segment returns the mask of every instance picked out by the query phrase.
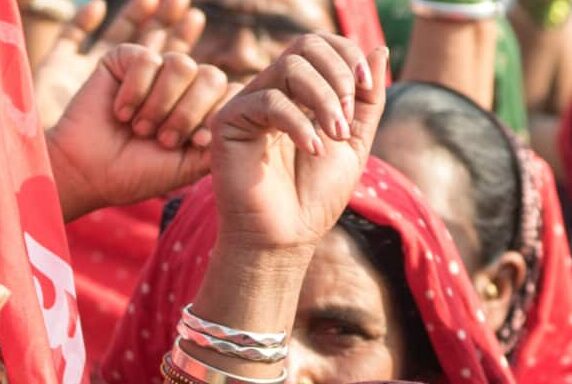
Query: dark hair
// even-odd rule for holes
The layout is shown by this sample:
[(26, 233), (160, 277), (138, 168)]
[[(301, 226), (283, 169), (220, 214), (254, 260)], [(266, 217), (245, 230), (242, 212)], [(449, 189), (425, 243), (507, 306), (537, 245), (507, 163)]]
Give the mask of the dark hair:
[(405, 359), (404, 370), (402, 379), (416, 380), (424, 379), (429, 375), (439, 373), (441, 370), (413, 297), (405, 277), (403, 249), (401, 239), (398, 233), (390, 227), (376, 225), (347, 208), (338, 221), (338, 225), (349, 234), (369, 261), (387, 284), (389, 292), (390, 302), (398, 322), (402, 325), (405, 348)]
[(469, 172), (471, 179), (471, 196), (475, 209), (474, 225), (478, 233), (480, 244), (480, 255), (478, 265), (481, 266), (493, 261), (509, 249), (516, 249), (517, 236), (519, 229), (521, 190), (518, 160), (509, 140), (500, 124), (496, 119), (469, 99), (453, 91), (437, 85), (425, 83), (401, 83), (388, 89), (387, 102), (380, 129), (395, 120), (418, 120), (440, 146), (449, 151)]

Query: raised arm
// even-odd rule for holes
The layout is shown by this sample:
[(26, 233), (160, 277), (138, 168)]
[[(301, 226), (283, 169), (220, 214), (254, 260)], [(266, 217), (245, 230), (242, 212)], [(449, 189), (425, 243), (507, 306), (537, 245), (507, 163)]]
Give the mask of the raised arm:
[[(219, 112), (212, 123), (213, 135), (212, 172), (219, 217), (218, 239), (208, 271), (192, 309), (196, 316), (240, 330), (255, 332), (290, 332), (304, 275), (318, 241), (334, 224), (346, 205), (364, 167), (375, 131), (384, 106), (384, 84), (387, 54), (384, 48), (376, 50), (366, 58), (356, 46), (343, 38), (331, 35), (309, 35), (298, 40), (274, 64), (261, 74)], [(281, 361), (272, 364), (227, 356), (188, 342), (183, 345), (187, 354), (209, 366), (234, 374), (255, 378), (274, 378), (279, 376), (283, 365)], [(316, 118), (316, 126), (307, 113)]]
[(491, 109), (493, 105), (495, 52), (497, 37), (497, 29), (496, 16), (500, 13), (492, 6), (500, 2), (491, 0), (477, 1), (466, 1), (460, 0), (450, 1), (442, 0), (420, 1), (412, 0), (413, 11), (416, 15), (408, 52), (401, 80), (411, 80), (437, 82), (456, 90), (472, 98), (485, 108)]

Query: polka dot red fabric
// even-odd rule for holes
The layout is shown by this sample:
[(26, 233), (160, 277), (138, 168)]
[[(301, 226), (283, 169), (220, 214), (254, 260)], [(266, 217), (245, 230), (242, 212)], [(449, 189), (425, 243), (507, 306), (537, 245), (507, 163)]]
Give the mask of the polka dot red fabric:
[[(544, 163), (537, 159), (535, 170), (542, 175), (544, 264), (536, 301), (530, 312), (525, 334), (519, 344), (511, 363), (505, 357), (493, 333), (486, 326), (484, 313), (450, 235), (439, 219), (430, 211), (422, 200), (421, 192), (391, 167), (376, 159), (371, 159), (350, 203), (351, 208), (373, 222), (393, 227), (402, 237), (407, 279), (443, 370), (443, 383), (561, 383), (572, 382), (572, 292), (570, 259), (550, 171)], [(171, 348), (181, 307), (193, 300), (204, 275), (215, 239), (217, 226), (211, 180), (207, 178), (188, 191), (178, 214), (160, 241), (158, 248), (146, 270), (108, 353), (103, 369), (104, 378), (111, 383), (159, 383), (158, 369), (162, 355)]]

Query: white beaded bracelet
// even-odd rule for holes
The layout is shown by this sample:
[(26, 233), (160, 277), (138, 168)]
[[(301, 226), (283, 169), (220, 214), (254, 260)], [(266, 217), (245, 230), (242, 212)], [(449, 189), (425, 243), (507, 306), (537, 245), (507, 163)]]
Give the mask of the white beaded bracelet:
[(175, 342), (171, 354), (171, 358), (174, 365), (179, 369), (195, 379), (206, 383), (229, 384), (282, 384), (286, 381), (287, 375), (287, 370), (283, 369), (282, 373), (279, 377), (272, 379), (258, 379), (242, 377), (225, 372), (210, 366), (188, 355), (181, 347), (182, 338), (178, 337)]
[(411, 8), (413, 13), (419, 16), (433, 18), (443, 18), (453, 20), (479, 20), (495, 18), (504, 14), (508, 5), (507, 1), (495, 0), (484, 1), (479, 3), (467, 4), (463, 4), (423, 0), (411, 0)]
[(179, 334), (183, 339), (188, 340), (201, 347), (208, 348), (224, 355), (238, 357), (245, 360), (268, 363), (274, 363), (285, 359), (288, 353), (288, 349), (287, 345), (275, 347), (250, 347), (240, 346), (231, 342), (225, 341), (196, 331), (190, 328), (181, 320), (176, 327)]
[(240, 346), (251, 347), (273, 347), (284, 346), (286, 343), (286, 332), (274, 333), (261, 333), (251, 332), (233, 329), (220, 324), (210, 322), (198, 317), (191, 312), (192, 304), (188, 304), (182, 311), (182, 321), (191, 329), (218, 339), (230, 342)]

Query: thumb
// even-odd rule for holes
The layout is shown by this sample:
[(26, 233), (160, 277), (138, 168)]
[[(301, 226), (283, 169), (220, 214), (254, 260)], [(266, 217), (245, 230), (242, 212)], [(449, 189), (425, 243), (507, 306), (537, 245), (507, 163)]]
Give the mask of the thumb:
[(355, 138), (362, 141), (365, 152), (360, 154), (362, 156), (367, 156), (371, 147), (372, 142), (385, 106), (386, 94), (386, 74), (389, 51), (387, 47), (378, 47), (366, 58), (371, 70), (373, 82), (373, 86), (370, 90), (356, 89), (356, 99), (354, 119), (352, 123), (352, 133)]
[(103, 21), (106, 14), (106, 3), (102, 0), (93, 0), (79, 9), (73, 19), (65, 25), (55, 45), (54, 50), (61, 51), (65, 53), (77, 53), (80, 49), (82, 43), (86, 40), (88, 36), (100, 26)]

